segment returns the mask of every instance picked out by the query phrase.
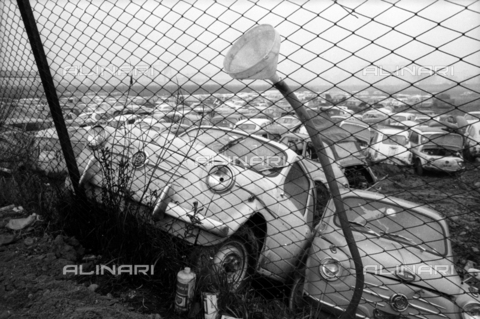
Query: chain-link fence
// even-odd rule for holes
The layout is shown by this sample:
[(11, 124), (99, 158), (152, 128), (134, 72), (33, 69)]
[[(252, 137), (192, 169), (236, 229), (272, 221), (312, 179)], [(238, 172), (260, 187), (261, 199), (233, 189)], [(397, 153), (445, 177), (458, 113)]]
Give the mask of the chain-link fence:
[[(58, 196), (65, 200), (64, 188), (70, 189), (69, 214), (57, 213), (52, 218), (61, 219), (65, 228), (102, 254), (118, 259), (116, 265), (154, 263), (156, 277), (148, 278), (178, 311), (186, 310), (181, 294), (174, 301), (176, 273), (188, 265), (198, 276), (192, 304), (198, 304), (204, 292), (218, 293), (220, 313), (239, 317), (284, 315), (299, 317), (345, 312), (371, 318), (477, 318), (480, 314), (478, 270), (480, 242), (478, 232), (480, 128), (480, 4), (476, 1), (230, 1), (221, 3), (209, 1), (17, 1), (1, 2), (0, 48), (1, 100), (0, 117), (3, 184), (27, 182), (10, 176), (39, 174), (61, 186)], [(28, 195), (14, 199), (35, 210), (39, 208)], [(190, 316), (203, 316), (201, 307), (191, 307)], [(71, 145), (60, 141), (58, 131), (68, 134)], [(27, 19), (30, 3), (35, 21)]]

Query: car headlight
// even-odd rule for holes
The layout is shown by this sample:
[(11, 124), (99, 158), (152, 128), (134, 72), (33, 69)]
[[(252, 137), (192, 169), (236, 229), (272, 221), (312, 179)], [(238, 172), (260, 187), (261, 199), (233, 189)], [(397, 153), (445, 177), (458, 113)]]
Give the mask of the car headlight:
[(465, 319), (480, 319), (480, 304), (478, 303), (470, 303), (466, 305), (465, 305), (463, 309), (462, 316)]
[(87, 145), (92, 149), (98, 149), (103, 147), (106, 143), (107, 139), (105, 129), (101, 126), (93, 126), (88, 132), (87, 141)]
[(332, 281), (337, 280), (341, 273), (341, 266), (339, 261), (333, 258), (327, 258), (322, 261), (319, 267), (320, 273), (323, 278), (329, 281)]
[(229, 167), (225, 165), (219, 165), (213, 167), (209, 172), (206, 181), (208, 187), (213, 191), (218, 193), (228, 191), (233, 185), (235, 180), (233, 173)]
[(394, 294), (390, 299), (390, 304), (393, 309), (400, 312), (404, 311), (409, 308), (409, 303), (408, 299), (405, 295), (401, 294)]

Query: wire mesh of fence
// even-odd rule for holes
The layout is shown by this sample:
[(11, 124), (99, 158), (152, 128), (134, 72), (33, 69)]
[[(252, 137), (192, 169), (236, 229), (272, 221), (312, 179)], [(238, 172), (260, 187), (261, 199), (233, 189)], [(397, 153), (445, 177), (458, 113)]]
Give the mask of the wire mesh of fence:
[[(186, 309), (176, 297), (176, 272), (189, 266), (198, 276), (189, 316), (203, 317), (202, 292), (217, 293), (219, 313), (238, 317), (283, 315), (299, 318), (330, 313), (375, 318), (477, 318), (480, 314), (478, 271), (480, 240), (477, 229), (479, 221), (480, 83), (479, 1), (280, 1), (74, 1), (17, 1), (31, 6), (35, 21), (21, 21), (27, 9), (10, 0), (1, 3), (1, 99), (0, 117), (3, 185), (33, 186), (20, 192), (5, 192), (0, 203), (17, 202), (42, 215), (104, 256), (99, 265), (115, 258), (115, 264), (154, 264), (155, 276), (134, 278), (157, 288), (156, 293), (167, 298), (159, 306), (164, 313)], [(43, 55), (25, 33), (36, 25), (55, 90), (47, 102), (41, 81), (34, 55)], [(66, 126), (71, 145), (61, 144), (57, 128)], [(54, 119), (49, 111), (59, 105), (62, 116)], [(67, 166), (66, 154), (74, 154), (74, 165)], [(78, 167), (77, 177), (68, 176)]]

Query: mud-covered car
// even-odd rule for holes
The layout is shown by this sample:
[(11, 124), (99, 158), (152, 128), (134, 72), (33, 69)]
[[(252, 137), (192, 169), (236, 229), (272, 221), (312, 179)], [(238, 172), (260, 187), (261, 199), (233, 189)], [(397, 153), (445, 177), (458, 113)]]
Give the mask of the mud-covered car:
[(421, 139), (420, 143), (412, 147), (411, 151), (413, 155), (412, 163), (416, 174), (423, 175), (425, 171), (436, 171), (453, 173), (463, 171), (465, 167), (463, 158), (464, 138), (462, 135), (445, 131), (443, 130), (435, 131), (435, 128), (427, 128), (427, 130), (417, 129), (419, 130), (412, 130), (412, 135), (418, 134)]
[[(349, 187), (363, 189), (371, 187), (377, 182), (377, 178), (368, 164), (361, 148), (356, 139), (345, 131), (333, 127), (328, 131), (322, 131), (322, 139), (326, 147), (327, 156), (333, 161), (340, 165), (349, 183)], [(287, 133), (282, 136), (280, 142), (288, 146), (298, 154), (308, 159), (319, 162), (317, 155), (314, 149), (313, 143), (308, 135), (297, 133)]]
[[(306, 160), (284, 145), (255, 135), (250, 136), (244, 132), (214, 127), (200, 127), (189, 130), (180, 136), (171, 139), (161, 135), (149, 143), (132, 140), (125, 140), (120, 136), (112, 138), (98, 127), (93, 129), (88, 150), (95, 154), (89, 157), (87, 166), (81, 168), (80, 182), (86, 189), (86, 193), (97, 198), (105, 184), (105, 166), (99, 152), (110, 152), (109, 168), (116, 171), (121, 167), (131, 183), (120, 191), (130, 201), (135, 202), (148, 211), (156, 222), (157, 228), (193, 245), (194, 250), (208, 251), (214, 264), (224, 269), (234, 289), (239, 288), (249, 274), (256, 272), (272, 278), (285, 281), (312, 234), (313, 227), (330, 196), (321, 164)], [(340, 168), (333, 168), (338, 186), (349, 185)]]
[[(470, 269), (461, 271), (462, 279), (454, 264), (449, 229), (445, 218), (439, 213), (422, 205), (372, 192), (357, 190), (344, 191), (341, 195), (347, 217), (362, 260), (364, 279), (363, 293), (356, 314), (361, 318), (480, 318), (480, 303), (476, 279), (480, 270)], [(342, 231), (334, 203), (330, 201), (319, 223), (311, 246), (304, 255), (294, 276), (289, 302), (293, 310), (306, 302), (315, 304), (324, 311), (337, 313), (345, 310), (350, 303), (356, 283), (354, 262)]]

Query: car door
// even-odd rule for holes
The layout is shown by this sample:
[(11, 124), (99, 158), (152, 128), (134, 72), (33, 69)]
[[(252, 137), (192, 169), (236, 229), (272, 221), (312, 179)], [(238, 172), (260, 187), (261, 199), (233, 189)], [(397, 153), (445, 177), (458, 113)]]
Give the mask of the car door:
[(302, 162), (297, 160), (282, 173), (283, 177), (279, 182), (278, 191), (278, 207), (275, 212), (278, 216), (269, 221), (269, 235), (266, 240), (265, 248), (263, 256), (263, 260), (260, 264), (260, 272), (265, 271), (283, 278), (292, 270), (296, 260), (306, 245), (312, 233), (315, 197), (314, 192), (314, 184), (312, 179)]

